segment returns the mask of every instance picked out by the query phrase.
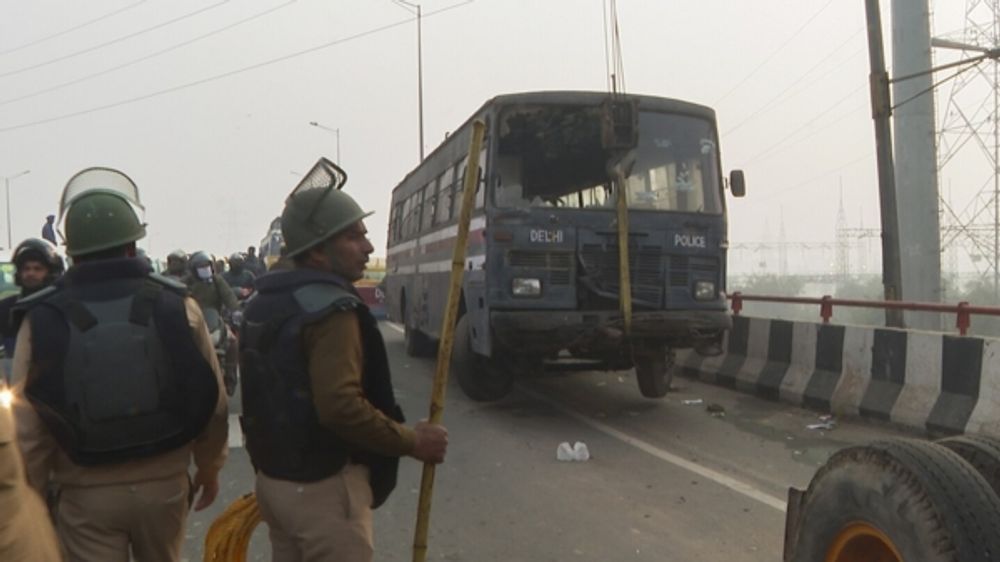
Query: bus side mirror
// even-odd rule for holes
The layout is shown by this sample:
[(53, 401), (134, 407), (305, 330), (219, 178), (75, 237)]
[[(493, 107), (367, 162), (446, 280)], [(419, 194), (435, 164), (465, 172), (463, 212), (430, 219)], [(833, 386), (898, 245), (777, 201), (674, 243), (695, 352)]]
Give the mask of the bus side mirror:
[(738, 198), (746, 196), (746, 188), (744, 174), (743, 170), (732, 170), (730, 174), (729, 183), (730, 190), (733, 196)]

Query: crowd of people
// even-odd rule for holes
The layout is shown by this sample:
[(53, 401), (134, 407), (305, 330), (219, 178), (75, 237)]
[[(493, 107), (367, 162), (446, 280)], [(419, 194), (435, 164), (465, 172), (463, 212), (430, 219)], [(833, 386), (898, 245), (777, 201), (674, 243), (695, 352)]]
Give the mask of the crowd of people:
[[(354, 289), (373, 250), (363, 221), (368, 215), (338, 186), (291, 193), (281, 215), (288, 263), (277, 271), (267, 272), (252, 248), (228, 257), (228, 267), (203, 251), (170, 253), (164, 275), (157, 274), (135, 245), (147, 233), (129, 194), (139, 192), (128, 176), (110, 168), (88, 168), (70, 178), (65, 192), (74, 194), (61, 210), (68, 268), (50, 237), (22, 241), (13, 256), (20, 293), (0, 302), (0, 338), (12, 365), (8, 382), (14, 396), (0, 407), (0, 504), (6, 520), (0, 524), (0, 561), (178, 561), (185, 535), (188, 511), (208, 508), (219, 494), (219, 473), (227, 460), (228, 398), (234, 391), (238, 356), (246, 447), (256, 474), (255, 491), (276, 561), (366, 561), (374, 559), (372, 513), (393, 491), (399, 459), (406, 455), (431, 464), (444, 461), (448, 433), (442, 426), (423, 422), (408, 427), (394, 396), (385, 346), (375, 320)], [(210, 325), (213, 312), (227, 314), (238, 336), (219, 344)]]

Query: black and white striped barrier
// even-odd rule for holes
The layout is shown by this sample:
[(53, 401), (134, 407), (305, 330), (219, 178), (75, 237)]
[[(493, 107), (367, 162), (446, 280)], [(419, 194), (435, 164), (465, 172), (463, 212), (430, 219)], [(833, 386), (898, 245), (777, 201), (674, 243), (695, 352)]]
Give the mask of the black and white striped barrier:
[(678, 352), (678, 366), (684, 375), (754, 393), (763, 397), (840, 415), (853, 415), (886, 421), (939, 433), (963, 433), (982, 434), (1000, 438), (1000, 340), (937, 333), (854, 326), (846, 326), (735, 316), (733, 328), (726, 338), (723, 355), (706, 359), (691, 351)]

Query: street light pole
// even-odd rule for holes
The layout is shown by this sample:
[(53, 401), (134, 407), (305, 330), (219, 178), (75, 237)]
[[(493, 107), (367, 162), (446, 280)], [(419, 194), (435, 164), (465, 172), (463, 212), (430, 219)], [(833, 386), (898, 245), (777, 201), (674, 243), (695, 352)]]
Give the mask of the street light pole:
[(30, 170), (26, 170), (12, 176), (4, 176), (5, 189), (6, 211), (7, 233), (7, 249), (10, 250), (12, 246), (12, 233), (11, 216), (10, 193), (10, 181), (30, 173)]
[(309, 124), (318, 128), (334, 133), (336, 142), (336, 163), (341, 166), (340, 139), (340, 132), (339, 128), (333, 128), (325, 126), (315, 121), (311, 121)]
[(423, 107), (422, 68), (422, 10), (420, 4), (409, 2), (405, 0), (394, 0), (395, 3), (408, 10), (412, 9), (415, 10), (417, 25), (417, 42), (418, 64), (418, 109), (419, 131), (419, 149), (420, 161), (422, 162), (424, 158), (424, 130)]

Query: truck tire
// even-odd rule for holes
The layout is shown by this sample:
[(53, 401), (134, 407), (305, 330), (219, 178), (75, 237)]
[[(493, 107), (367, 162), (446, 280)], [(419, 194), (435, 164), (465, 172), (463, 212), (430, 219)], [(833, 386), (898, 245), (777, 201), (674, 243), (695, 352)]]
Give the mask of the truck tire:
[(1000, 495), (1000, 441), (987, 437), (967, 435), (944, 438), (937, 442), (955, 452), (976, 469), (986, 480), (997, 494)]
[(472, 400), (486, 402), (499, 400), (511, 391), (514, 380), (513, 371), (504, 367), (501, 361), (485, 357), (473, 351), (471, 343), (472, 339), (470, 323), (467, 315), (461, 318), (456, 325), (451, 362), (451, 371), (455, 376), (463, 393)]
[(890, 562), (959, 562), (1000, 560), (1000, 500), (978, 472), (953, 451), (933, 443), (902, 439), (877, 442), (867, 446), (852, 447), (836, 453), (814, 476), (798, 507), (797, 525), (787, 560), (791, 562), (846, 562), (867, 561)]
[(638, 385), (642, 396), (649, 398), (662, 398), (668, 393), (672, 380), (673, 352), (661, 347), (655, 347), (648, 348), (638, 348), (633, 351), (633, 357)]

